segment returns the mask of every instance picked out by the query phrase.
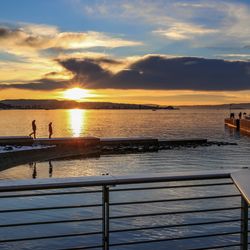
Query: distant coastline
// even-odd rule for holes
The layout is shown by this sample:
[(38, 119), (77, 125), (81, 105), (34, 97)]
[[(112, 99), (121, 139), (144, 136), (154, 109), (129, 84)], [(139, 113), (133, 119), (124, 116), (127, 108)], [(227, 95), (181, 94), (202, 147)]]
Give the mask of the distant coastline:
[[(73, 109), (77, 108), (82, 109), (112, 109), (117, 110), (121, 109), (122, 110), (129, 109), (133, 110), (137, 109), (148, 110), (175, 110), (191, 108), (194, 109), (212, 109), (229, 110), (230, 104), (206, 105), (182, 105), (176, 106), (168, 105), (146, 104), (131, 104), (123, 103), (101, 102), (81, 102), (66, 100), (58, 100), (46, 99), (42, 100), (36, 99), (9, 99), (0, 101), (0, 110), (17, 109), (43, 109), (47, 110), (52, 109)], [(230, 105), (232, 110), (246, 109), (250, 109), (250, 103), (236, 103)]]
[(250, 109), (250, 103), (234, 103), (230, 104), (226, 104), (210, 105), (185, 105), (177, 106), (182, 109), (185, 108), (202, 109), (214, 109), (227, 110), (231, 109), (232, 110), (237, 110), (242, 109), (242, 110), (246, 109)]
[(76, 108), (83, 109), (117, 109), (115, 110), (124, 109), (128, 109), (135, 110), (133, 109), (156, 110), (174, 110), (179, 108), (171, 106), (163, 106), (151, 104), (127, 104), (123, 103), (101, 102), (81, 102), (61, 100), (48, 100), (26, 99), (14, 99), (12, 100), (4, 100), (0, 101), (0, 109), (8, 110), (11, 109), (44, 109), (48, 110), (53, 109), (72, 109)]

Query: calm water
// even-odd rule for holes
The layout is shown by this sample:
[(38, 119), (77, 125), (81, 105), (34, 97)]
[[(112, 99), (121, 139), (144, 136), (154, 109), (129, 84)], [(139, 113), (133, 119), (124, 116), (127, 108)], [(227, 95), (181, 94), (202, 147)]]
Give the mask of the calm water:
[[(224, 117), (228, 116), (228, 110), (201, 110), (184, 109), (175, 111), (115, 110), (40, 110), (0, 111), (0, 136), (17, 135), (26, 135), (30, 134), (31, 120), (36, 119), (38, 127), (38, 137), (47, 137), (47, 125), (52, 120), (54, 127), (54, 136), (79, 136), (118, 137), (147, 136), (162, 138), (193, 138), (202, 137), (211, 140), (237, 142), (237, 146), (219, 146), (175, 149), (151, 153), (102, 156), (98, 158), (78, 159), (63, 161), (41, 162), (14, 167), (0, 172), (0, 179), (17, 179), (70, 177), (92, 175), (100, 175), (104, 173), (115, 175), (142, 173), (160, 173), (187, 170), (195, 170), (238, 169), (249, 166), (250, 137), (242, 135), (224, 127)], [(113, 192), (110, 198), (112, 202), (120, 202), (138, 200), (167, 199), (179, 197), (208, 196), (223, 194), (236, 194), (235, 187), (222, 186), (218, 188), (198, 188), (161, 190), (137, 192)], [(190, 223), (205, 221), (239, 218), (239, 211), (213, 212), (214, 213), (152, 217), (112, 221), (110, 229), (122, 229), (130, 227), (138, 227), (167, 224)], [(238, 230), (240, 225), (237, 223), (221, 224), (210, 226), (189, 227), (170, 229), (148, 230), (119, 234), (112, 234), (111, 239), (112, 243), (129, 240), (152, 240), (161, 238), (186, 236), (195, 234), (221, 232)], [(201, 201), (165, 203), (120, 206), (111, 208), (111, 216), (134, 214), (140, 211), (144, 213), (199, 209), (212, 207), (239, 206), (239, 198), (227, 198), (211, 202)], [(100, 222), (79, 222), (60, 225), (55, 224), (10, 228), (0, 228), (0, 240), (18, 237), (35, 237), (43, 235), (75, 233), (100, 230), (101, 226)], [(76, 208), (74, 209), (61, 209), (59, 214), (56, 210), (43, 211), (7, 213), (0, 214), (1, 224), (16, 223), (35, 221), (73, 219), (101, 216), (101, 208)], [(101, 199), (100, 193), (91, 195), (79, 194), (77, 195), (64, 195), (10, 199), (2, 199), (1, 209), (33, 207), (99, 203)], [(101, 243), (101, 237), (72, 237), (53, 240), (40, 240), (28, 242), (24, 241), (20, 243), (0, 244), (0, 249), (55, 249), (68, 248)], [(237, 242), (239, 236), (228, 236), (190, 241), (162, 243), (112, 248), (116, 250), (123, 249), (141, 249), (146, 250), (157, 249), (161, 250), (170, 249), (198, 248), (208, 244), (225, 244)]]
[[(38, 129), (38, 137), (48, 137), (47, 127), (49, 122), (53, 122), (55, 137), (66, 136), (77, 136), (120, 137), (147, 136), (161, 138), (207, 138), (211, 140), (237, 142), (238, 146), (218, 146), (177, 149), (152, 153), (123, 155), (102, 156), (98, 158), (82, 159), (63, 161), (42, 162), (36, 163), (35, 174), (34, 171), (34, 165), (24, 165), (8, 169), (0, 172), (0, 179), (23, 179), (35, 177), (37, 178), (60, 177), (68, 177), (92, 175), (101, 175), (102, 173), (119, 174), (125, 174), (178, 171), (187, 170), (198, 170), (229, 169), (249, 167), (250, 137), (235, 132), (224, 128), (224, 117), (228, 116), (228, 110), (205, 110), (184, 109), (171, 111), (164, 110), (154, 112), (150, 110), (22, 110), (0, 111), (0, 136), (17, 135), (28, 135), (31, 130), (31, 121), (36, 118)], [(240, 112), (236, 110), (235, 113)], [(249, 113), (249, 111), (243, 111)]]

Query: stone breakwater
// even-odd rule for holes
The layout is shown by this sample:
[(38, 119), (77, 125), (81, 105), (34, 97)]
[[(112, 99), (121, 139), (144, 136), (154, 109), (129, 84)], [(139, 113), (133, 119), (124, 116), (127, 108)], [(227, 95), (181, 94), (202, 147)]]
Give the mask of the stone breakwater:
[(174, 144), (169, 145), (169, 143), (160, 142), (158, 145), (129, 145), (126, 146), (122, 145), (105, 145), (101, 147), (101, 153), (104, 154), (120, 154), (137, 153), (156, 152), (162, 150), (171, 150), (175, 149), (192, 148), (202, 147), (217, 146), (237, 145), (237, 143), (224, 142), (214, 141), (207, 141), (199, 143), (193, 142)]

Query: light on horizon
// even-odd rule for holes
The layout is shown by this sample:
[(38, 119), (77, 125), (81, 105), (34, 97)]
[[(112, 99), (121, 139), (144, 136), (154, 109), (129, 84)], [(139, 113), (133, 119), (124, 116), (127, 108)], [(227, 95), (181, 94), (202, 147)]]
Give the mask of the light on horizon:
[(81, 100), (86, 98), (89, 97), (89, 90), (84, 89), (77, 87), (75, 87), (64, 91), (63, 93), (63, 97), (70, 100)]

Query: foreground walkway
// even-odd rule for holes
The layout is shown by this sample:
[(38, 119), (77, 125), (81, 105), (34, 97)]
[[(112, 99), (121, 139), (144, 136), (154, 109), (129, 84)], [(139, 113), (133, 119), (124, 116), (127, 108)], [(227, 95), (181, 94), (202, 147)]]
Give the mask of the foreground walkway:
[(23, 181), (0, 181), (1, 200), (0, 221), (0, 249), (120, 249), (200, 249), (208, 249), (234, 247), (236, 249), (247, 249), (248, 243), (248, 206), (250, 199), (250, 170), (246, 169), (239, 171), (202, 171), (167, 174), (120, 176), (113, 176), (105, 175), (97, 177), (90, 177), (59, 179), (46, 179)]

